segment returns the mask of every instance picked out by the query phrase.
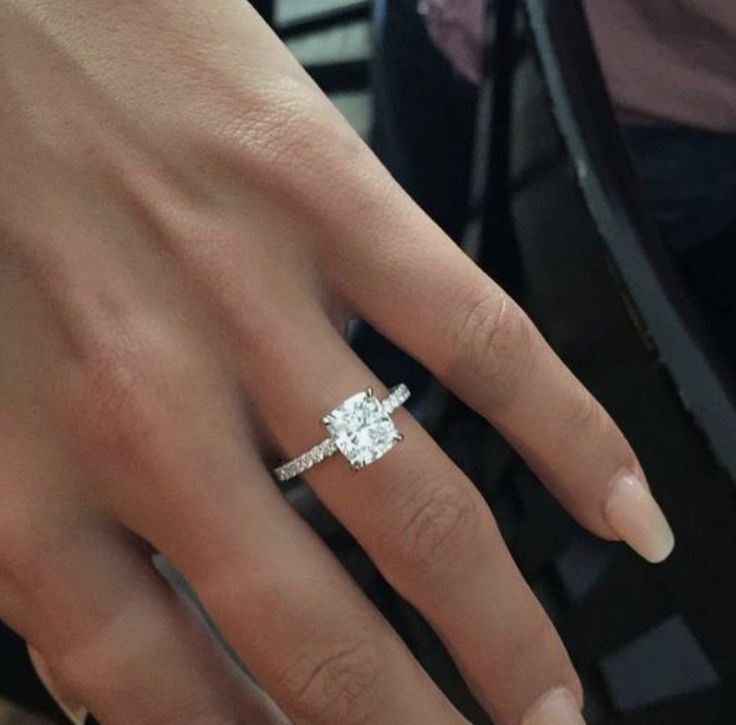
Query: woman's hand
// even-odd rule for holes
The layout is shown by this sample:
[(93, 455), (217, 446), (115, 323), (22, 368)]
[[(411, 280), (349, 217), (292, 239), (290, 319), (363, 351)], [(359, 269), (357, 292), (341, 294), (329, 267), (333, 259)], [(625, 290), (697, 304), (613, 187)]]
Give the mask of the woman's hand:
[[(590, 530), (608, 539), (624, 538), (651, 561), (666, 557), (673, 540), (632, 451), (609, 417), (550, 350), (523, 312), (408, 199), (249, 6), (239, 0), (0, 0), (0, 615), (40, 652), (59, 683), (104, 723), (152, 723), (454, 723), (463, 721), (326, 548), (285, 501), (269, 471), (275, 452), (288, 459), (325, 437), (319, 417), (367, 385), (386, 391), (344, 342), (342, 332), (350, 315), (359, 314), (425, 365), (509, 438), (564, 505)], [(317, 494), (352, 532), (395, 588), (421, 611), (450, 649), (477, 697), (499, 723), (517, 723), (546, 693), (564, 687), (580, 700), (579, 682), (552, 626), (515, 567), (482, 497), (415, 421), (403, 410), (394, 417), (406, 441), (357, 474), (337, 455), (305, 476)], [(247, 681), (150, 564), (151, 550), (164, 552), (191, 583), (211, 617), (259, 683)], [(533, 722), (556, 722), (536, 708)]]

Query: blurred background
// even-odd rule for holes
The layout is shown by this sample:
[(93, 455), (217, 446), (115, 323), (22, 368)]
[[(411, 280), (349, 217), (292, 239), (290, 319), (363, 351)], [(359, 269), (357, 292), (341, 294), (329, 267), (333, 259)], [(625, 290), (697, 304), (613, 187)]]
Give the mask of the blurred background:
[[(736, 289), (736, 4), (731, 0), (587, 0), (375, 0), (276, 0), (254, 4), (403, 186), (457, 243), (521, 302), (565, 361), (611, 412), (636, 449), (679, 540), (674, 556), (662, 566), (650, 567), (620, 545), (601, 542), (586, 534), (560, 509), (504, 441), (417, 366), (360, 321), (353, 326), (353, 345), (388, 385), (404, 379), (416, 393), (412, 410), (478, 486), (493, 508), (517, 562), (559, 628), (586, 688), (586, 720), (603, 725), (722, 725), (736, 720), (736, 513)], [(416, 612), (391, 590), (347, 533), (318, 504), (298, 481), (286, 495), (326, 540), (416, 654), (417, 658), (473, 723), (489, 723), (464, 686), (442, 646)], [(65, 722), (34, 677), (21, 642), (7, 629), (0, 631), (0, 725)]]

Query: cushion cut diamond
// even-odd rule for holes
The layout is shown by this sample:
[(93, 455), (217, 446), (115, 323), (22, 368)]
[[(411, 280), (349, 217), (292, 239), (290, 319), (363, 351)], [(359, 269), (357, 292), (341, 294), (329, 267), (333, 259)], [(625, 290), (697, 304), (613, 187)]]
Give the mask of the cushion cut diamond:
[(340, 451), (354, 468), (361, 468), (377, 460), (392, 448), (400, 438), (390, 416), (385, 410), (381, 402), (370, 391), (363, 391), (349, 398), (322, 419), (331, 437)]

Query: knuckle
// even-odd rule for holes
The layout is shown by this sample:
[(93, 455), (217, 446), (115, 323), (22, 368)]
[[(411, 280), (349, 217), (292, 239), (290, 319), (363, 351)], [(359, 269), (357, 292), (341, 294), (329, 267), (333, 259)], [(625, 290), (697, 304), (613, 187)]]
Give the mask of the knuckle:
[[(212, 123), (211, 115), (207, 117), (207, 123), (196, 137), (207, 163), (226, 170), (228, 175), (236, 168), (245, 179), (252, 179), (265, 199), (278, 199), (278, 208), (283, 209), (284, 204), (322, 209), (334, 200), (335, 194), (343, 195), (364, 177), (366, 168), (375, 168), (365, 145), (340, 114), (301, 76), (280, 75), (277, 81), (267, 80), (224, 102), (216, 115), (217, 121)], [(352, 202), (359, 205), (363, 198), (356, 195)], [(352, 163), (359, 157), (363, 164)]]
[(116, 454), (138, 458), (149, 453), (163, 437), (185, 419), (185, 404), (195, 383), (194, 372), (183, 346), (174, 341), (160, 338), (153, 342), (141, 340), (131, 349), (116, 343), (103, 342), (93, 353), (86, 356), (63, 400), (65, 411), (72, 419), (73, 429), (79, 431), (86, 443), (90, 443), (89, 452), (95, 451), (106, 457)]
[(525, 313), (506, 293), (487, 284), (469, 296), (466, 304), (461, 306), (461, 315), (453, 348), (455, 356), (451, 365), (474, 382), (481, 378), (484, 382), (483, 389), (490, 392), (496, 404), (502, 404), (512, 397), (529, 364), (531, 345), (531, 326)]
[(294, 715), (309, 722), (330, 723), (357, 723), (365, 721), (377, 710), (384, 698), (384, 685), (385, 659), (375, 643), (364, 639), (356, 639), (325, 650), (317, 655), (309, 654), (294, 660), (280, 677), (285, 703)]
[(300, 79), (283, 75), (276, 84), (265, 82), (258, 88), (249, 88), (244, 97), (237, 92), (234, 97), (223, 99), (218, 123), (209, 122), (201, 131), (206, 146), (213, 147), (217, 152), (216, 156), (227, 159), (227, 163), (243, 164), (250, 174), (262, 172), (281, 177), (281, 161), (287, 159), (298, 167), (307, 162), (318, 150), (318, 143), (324, 140), (326, 133), (324, 127), (325, 107), (318, 95)]
[(43, 650), (46, 659), (60, 685), (64, 685), (69, 692), (84, 693), (87, 698), (94, 698), (104, 687), (105, 682), (125, 683), (140, 665), (143, 659), (141, 651), (143, 643), (136, 641), (134, 647), (132, 638), (122, 639), (116, 629), (114, 618), (109, 621), (95, 621), (90, 624), (88, 629), (75, 631), (62, 637), (51, 631), (49, 623), (44, 622), (35, 636), (47, 645)]
[(478, 498), (470, 487), (445, 484), (425, 489), (407, 505), (407, 522), (391, 535), (385, 536), (380, 545), (382, 556), (402, 569), (402, 574), (409, 570), (414, 578), (426, 578), (448, 570), (459, 560), (467, 561), (484, 549), (481, 537), (486, 516)]
[[(47, 561), (48, 552), (39, 551), (38, 537), (33, 535), (29, 527), (18, 525), (17, 511), (15, 515), (5, 515), (0, 518), (0, 580), (4, 587), (11, 586), (19, 587), (21, 578), (25, 581), (29, 576), (33, 582), (37, 580), (36, 574), (41, 562)], [(4, 507), (8, 513), (13, 509)]]
[(138, 451), (151, 434), (151, 399), (160, 393), (155, 380), (155, 372), (147, 363), (155, 364), (152, 356), (150, 361), (139, 355), (134, 360), (129, 354), (124, 358), (112, 355), (98, 357), (88, 371), (84, 393), (78, 400), (84, 418), (98, 439), (102, 438), (112, 448)]
[[(52, 623), (41, 622), (33, 635), (57, 682), (78, 701), (93, 709), (103, 703), (109, 720), (126, 721), (124, 710), (130, 708), (130, 696), (141, 695), (138, 709), (141, 722), (184, 722), (199, 725), (236, 722), (229, 702), (219, 698), (202, 697), (203, 690), (185, 687), (180, 690), (176, 699), (165, 699), (158, 703), (150, 700), (151, 695), (159, 691), (160, 674), (171, 662), (172, 654), (179, 651), (175, 643), (182, 638), (181, 621), (178, 617), (140, 618), (143, 613), (150, 615), (150, 605), (144, 597), (138, 602), (132, 597), (90, 617), (78, 626), (62, 634), (52, 630)], [(216, 686), (206, 675), (199, 682), (206, 692)], [(115, 683), (117, 691), (111, 699), (110, 683)], [(181, 670), (177, 676), (187, 678)]]
[(563, 415), (561, 429), (567, 437), (577, 441), (581, 435), (589, 435), (591, 431), (596, 431), (601, 425), (605, 417), (601, 406), (590, 392), (583, 385), (578, 385), (573, 393), (565, 415)]
[(561, 659), (565, 660), (564, 648), (554, 627), (549, 619), (535, 602), (534, 610), (522, 619), (523, 625), (516, 628), (509, 634), (509, 639), (504, 646), (506, 664), (511, 671), (529, 671), (530, 667), (542, 667), (551, 661), (557, 664)]
[[(105, 615), (92, 618), (82, 626), (60, 636), (58, 632), (52, 632), (49, 625), (44, 622), (36, 636), (46, 646), (41, 649), (57, 683), (77, 700), (91, 707), (105, 702), (108, 708), (118, 709), (125, 701), (125, 693), (139, 692), (150, 685), (152, 674), (165, 664), (170, 638), (176, 635), (168, 623), (157, 622), (159, 632), (146, 624), (136, 629), (132, 627), (132, 605), (130, 610), (124, 605), (111, 609)], [(189, 692), (184, 692), (177, 704), (178, 712), (168, 713), (170, 717), (187, 714), (192, 716), (192, 722), (197, 722), (202, 711), (199, 703), (193, 703)], [(119, 698), (110, 698), (110, 682), (116, 683)], [(157, 709), (148, 704), (149, 711)]]
[(10, 589), (26, 598), (37, 600), (39, 592), (53, 590), (53, 581), (58, 573), (49, 554), (54, 551), (54, 559), (61, 557), (70, 545), (64, 531), (59, 529), (36, 499), (37, 495), (33, 490), (23, 495), (16, 489), (8, 492), (6, 503), (0, 512), (0, 586)]
[(258, 631), (252, 630), (249, 648), (263, 658), (276, 698), (288, 714), (299, 722), (322, 723), (357, 723), (366, 721), (381, 707), (387, 696), (387, 647), (381, 638), (362, 634), (364, 625), (351, 620), (345, 635), (332, 635), (328, 629), (322, 637), (310, 638), (309, 642), (287, 656), (274, 657), (270, 644), (258, 633), (281, 627), (284, 619), (293, 616), (291, 604), (284, 598), (283, 583), (257, 564), (232, 560), (223, 564), (207, 566), (207, 561), (193, 569), (187, 567), (184, 572), (206, 609), (214, 611), (227, 605), (239, 597), (239, 581), (245, 568), (249, 571), (250, 620), (259, 623)]
[(98, 657), (92, 657), (83, 651), (83, 646), (66, 645), (63, 651), (52, 651), (45, 654), (46, 659), (54, 674), (57, 685), (63, 686), (66, 692), (73, 693), (78, 696), (80, 701), (83, 699), (88, 702), (95, 699), (99, 692), (101, 682), (124, 682), (130, 674), (119, 663), (113, 667), (107, 662)]

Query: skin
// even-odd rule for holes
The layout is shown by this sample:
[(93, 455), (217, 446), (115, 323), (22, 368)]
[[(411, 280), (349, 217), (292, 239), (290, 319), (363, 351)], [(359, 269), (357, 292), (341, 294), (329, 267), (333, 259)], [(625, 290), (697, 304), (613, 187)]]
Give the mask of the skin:
[[(360, 315), (420, 361), (509, 438), (572, 514), (598, 536), (616, 539), (603, 514), (609, 482), (620, 470), (638, 470), (635, 455), (609, 417), (551, 351), (524, 313), (411, 202), (248, 5), (240, 0), (64, 0), (0, 0), (0, 500), (0, 616), (40, 652), (60, 686), (104, 723), (455, 723), (464, 722), (314, 533), (286, 502), (268, 471), (278, 459), (291, 457), (325, 436), (318, 418), (346, 397), (372, 384), (380, 396), (386, 389), (345, 344), (343, 331), (350, 316)], [(517, 723), (544, 692), (564, 685), (579, 699), (581, 689), (561, 641), (513, 563), (482, 496), (403, 409), (394, 418), (406, 440), (377, 463), (355, 474), (338, 455), (305, 477), (325, 504), (345, 523), (396, 589), (422, 612), (448, 646), (480, 702), (499, 723)], [(188, 579), (220, 630), (254, 676), (257, 686), (229, 661), (193, 613), (154, 570), (150, 556), (163, 551)]]

